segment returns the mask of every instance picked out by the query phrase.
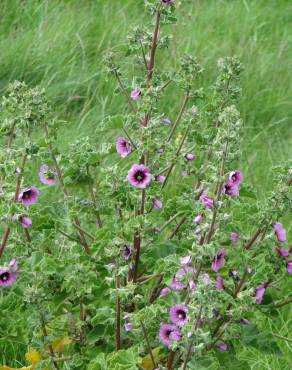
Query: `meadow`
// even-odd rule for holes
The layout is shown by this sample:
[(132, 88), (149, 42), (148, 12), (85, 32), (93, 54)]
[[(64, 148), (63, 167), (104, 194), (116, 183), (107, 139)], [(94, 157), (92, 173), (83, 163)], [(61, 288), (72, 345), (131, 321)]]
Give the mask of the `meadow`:
[[(1, 95), (5, 93), (8, 84), (15, 80), (23, 81), (31, 87), (38, 85), (45, 88), (47, 97), (52, 106), (54, 116), (64, 123), (58, 133), (58, 146), (62, 152), (66, 152), (70, 141), (85, 135), (92, 136), (100, 122), (107, 116), (127, 112), (127, 107), (122, 94), (115, 94), (116, 82), (105, 75), (103, 57), (106, 50), (123, 46), (132, 27), (145, 21), (142, 0), (49, 0), (2, 0), (0, 6), (0, 85)], [(215, 77), (216, 60), (223, 56), (237, 56), (245, 67), (241, 80), (242, 91), (239, 108), (244, 124), (242, 153), (238, 165), (261, 199), (272, 188), (271, 167), (291, 158), (292, 128), (292, 2), (288, 0), (180, 0), (178, 6), (178, 24), (170, 25), (168, 32), (173, 34), (172, 47), (161, 56), (158, 49), (158, 64), (175, 67), (179, 56), (186, 52), (195, 55), (204, 67), (203, 85), (207, 86)], [(291, 314), (288, 305), (279, 310), (274, 319), (258, 314), (259, 326), (268, 330), (280, 349), (280, 353), (260, 351), (250, 346), (239, 347), (237, 356), (247, 363), (251, 370), (287, 370), (292, 367), (291, 354)], [(25, 348), (3, 338), (0, 330), (0, 364), (19, 365), (25, 352)], [(161, 109), (167, 110), (169, 116), (175, 116), (177, 109), (177, 92), (169, 86), (168, 99), (163, 101)], [(292, 236), (291, 215), (284, 220), (288, 235)], [(221, 362), (217, 368), (235, 370), (231, 365), (223, 366)], [(132, 66), (124, 65), (130, 74), (135, 70)], [(38, 174), (32, 173), (33, 180)], [(44, 203), (49, 199), (42, 198)]]

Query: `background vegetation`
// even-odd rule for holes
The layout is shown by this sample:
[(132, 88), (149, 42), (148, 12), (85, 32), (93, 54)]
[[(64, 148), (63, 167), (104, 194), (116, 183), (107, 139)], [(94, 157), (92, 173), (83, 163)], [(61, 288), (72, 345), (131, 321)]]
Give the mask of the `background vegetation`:
[[(104, 116), (126, 110), (123, 97), (114, 94), (115, 85), (113, 81), (107, 81), (103, 71), (102, 59), (104, 50), (124, 43), (127, 35), (136, 24), (143, 23), (143, 0), (1, 0), (0, 11), (0, 87), (2, 95), (9, 81), (22, 80), (31, 86), (38, 85), (45, 87), (54, 108), (55, 114), (66, 122), (59, 138), (60, 144), (64, 150), (72, 138), (90, 134)], [(237, 55), (246, 67), (242, 81), (243, 90), (240, 108), (245, 124), (242, 158), (239, 166), (261, 194), (271, 187), (270, 172), (272, 166), (288, 158), (291, 153), (292, 127), (292, 1), (286, 0), (182, 0), (179, 15), (179, 23), (168, 30), (175, 36), (172, 47), (158, 62), (175, 65), (179, 55), (186, 51), (194, 54), (205, 68), (204, 82), (208, 83), (214, 78), (217, 59), (222, 56)], [(240, 349), (242, 358), (247, 360), (252, 369), (287, 369), (292, 367), (289, 357), (291, 343), (277, 338), (284, 355), (264, 355), (248, 348)], [(276, 320), (265, 321), (261, 325), (269, 325), (271, 332), (288, 338), (291, 331), (291, 316), (287, 305)], [(169, 99), (163, 103), (170, 119), (175, 115), (177, 92), (172, 90), (171, 84), (168, 89)], [(11, 349), (11, 359), (15, 359), (14, 349)], [(0, 352), (3, 343), (0, 337)]]

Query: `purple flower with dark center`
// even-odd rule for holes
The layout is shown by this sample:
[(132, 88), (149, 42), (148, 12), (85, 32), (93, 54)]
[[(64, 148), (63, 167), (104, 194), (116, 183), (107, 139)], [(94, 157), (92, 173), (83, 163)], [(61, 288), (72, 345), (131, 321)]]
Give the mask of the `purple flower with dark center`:
[(23, 227), (23, 228), (27, 228), (26, 229), (32, 226), (32, 221), (29, 217), (25, 216), (20, 216), (19, 219), (19, 221)]
[(288, 261), (286, 265), (286, 269), (289, 275), (292, 275), (292, 261)]
[(211, 267), (213, 271), (218, 272), (220, 268), (222, 268), (224, 266), (226, 262), (224, 258), (226, 253), (224, 249), (220, 249), (216, 256), (214, 258), (212, 262), (212, 263)]
[(129, 322), (124, 325), (125, 331), (129, 332), (130, 331), (132, 330), (133, 326), (133, 324)]
[(249, 325), (249, 320), (248, 320), (244, 318), (242, 320), (242, 324), (246, 326)]
[(237, 170), (236, 171), (232, 171), (229, 175), (229, 182), (233, 184), (234, 185), (238, 185), (242, 182), (243, 178), (243, 176), (241, 172)]
[(132, 249), (129, 245), (125, 245), (124, 247), (123, 256), (125, 260), (129, 260), (130, 256), (131, 258), (132, 253)]
[(36, 187), (32, 186), (32, 187), (24, 189), (20, 194), (19, 197), (19, 201), (21, 201), (23, 205), (27, 207), (34, 204), (38, 201), (39, 194), (39, 190)]
[(201, 214), (197, 215), (194, 219), (194, 223), (198, 225), (201, 223), (203, 216)]
[(215, 286), (215, 288), (219, 290), (223, 290), (225, 288), (224, 285), (224, 281), (223, 279), (219, 274), (216, 279)]
[(170, 308), (169, 315), (170, 313), (170, 320), (175, 324), (181, 327), (185, 325), (189, 319), (188, 315), (188, 311), (185, 305), (181, 304), (176, 304)]
[(223, 185), (223, 193), (231, 197), (234, 197), (239, 196), (239, 190), (238, 185), (236, 185), (232, 183), (228, 182)]
[(218, 351), (223, 352), (225, 352), (227, 349), (228, 348), (226, 343), (221, 341), (218, 345), (217, 347)]
[(131, 168), (128, 173), (128, 174), (127, 178), (129, 183), (133, 186), (140, 189), (144, 189), (148, 187), (151, 181), (152, 176), (148, 167), (144, 165), (140, 165), (134, 164)]
[(209, 190), (210, 189), (205, 189), (202, 193), (200, 197), (200, 201), (202, 202), (205, 207), (211, 209), (213, 207), (213, 203), (214, 203), (213, 199), (207, 196), (207, 194)]
[(166, 125), (171, 125), (172, 122), (168, 119), (166, 118), (164, 119), (163, 120), (163, 124)]
[(181, 339), (181, 334), (180, 330), (176, 325), (168, 324), (161, 324), (159, 332), (160, 342), (169, 348), (171, 348), (172, 342), (175, 341), (180, 341)]
[(159, 0), (162, 2), (160, 3), (166, 4), (170, 4), (175, 2), (175, 0)]
[(161, 200), (157, 199), (154, 199), (153, 203), (153, 207), (156, 209), (161, 209), (163, 206), (163, 202), (162, 204)]
[(196, 159), (195, 155), (191, 154), (193, 153), (189, 153), (185, 155), (186, 160), (188, 161), (192, 161)]
[(56, 177), (54, 172), (50, 167), (46, 165), (42, 165), (40, 168), (39, 173), (39, 177), (42, 184), (50, 186), (54, 185), (56, 182)]
[(265, 293), (266, 287), (265, 289), (264, 285), (260, 285), (262, 286), (257, 287), (255, 291), (256, 297), (256, 304), (261, 304)]
[(280, 242), (284, 242), (288, 241), (286, 239), (286, 231), (281, 223), (275, 223), (273, 226), (275, 232), (277, 237), (277, 240)]
[(130, 143), (123, 137), (119, 137), (116, 142), (116, 149), (118, 154), (123, 158), (127, 157), (131, 152), (132, 151), (132, 147)]
[(15, 274), (8, 268), (2, 268), (0, 271), (0, 286), (5, 287), (12, 285), (16, 280), (17, 278), (16, 274)]
[(285, 250), (287, 249), (281, 248), (276, 248), (277, 253), (279, 254), (284, 258), (290, 257), (288, 256), (290, 255), (289, 251)]
[(170, 293), (171, 291), (172, 290), (168, 287), (163, 288), (160, 292), (160, 293), (159, 297), (163, 297)]
[(230, 236), (232, 242), (237, 242), (238, 240), (238, 234), (234, 232), (232, 232)]
[(131, 98), (132, 100), (136, 100), (140, 97), (141, 93), (142, 92), (138, 89), (136, 89), (132, 91), (131, 94)]
[(186, 265), (190, 263), (192, 259), (191, 256), (187, 256), (180, 258), (180, 262), (182, 265)]
[(16, 259), (12, 259), (9, 264), (9, 268), (5, 267), (1, 269), (0, 270), (0, 286), (5, 287), (12, 285), (17, 279), (17, 277), (18, 263)]

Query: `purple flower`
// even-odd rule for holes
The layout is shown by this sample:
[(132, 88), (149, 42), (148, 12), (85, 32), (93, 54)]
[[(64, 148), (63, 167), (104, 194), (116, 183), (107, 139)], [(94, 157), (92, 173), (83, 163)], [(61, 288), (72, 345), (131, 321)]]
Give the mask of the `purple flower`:
[(32, 221), (29, 217), (25, 216), (20, 216), (19, 219), (19, 221), (23, 227), (23, 228), (27, 228), (26, 229), (30, 227), (31, 227), (32, 223)]
[(176, 325), (166, 324), (161, 324), (159, 332), (160, 342), (169, 348), (171, 348), (172, 341), (180, 341), (181, 339), (181, 334), (180, 330)]
[(223, 279), (219, 274), (216, 279), (215, 286), (215, 288), (219, 290), (223, 290), (225, 288), (224, 285), (224, 281)]
[(157, 199), (154, 199), (153, 203), (153, 207), (156, 209), (161, 209), (163, 206), (163, 202), (162, 204), (161, 200)]
[(239, 196), (239, 192), (238, 185), (228, 182), (223, 185), (223, 193), (229, 196), (234, 197)]
[(172, 290), (168, 287), (163, 288), (160, 292), (160, 293), (159, 297), (163, 297), (170, 293), (171, 291)]
[(42, 184), (50, 186), (54, 185), (56, 183), (56, 179), (55, 174), (50, 167), (46, 165), (42, 165), (40, 168), (39, 173), (39, 177)]
[(288, 241), (286, 239), (286, 231), (281, 223), (275, 223), (273, 226), (275, 232), (278, 240), (280, 242), (284, 242)]
[(261, 304), (263, 299), (263, 297), (265, 293), (266, 287), (265, 289), (264, 285), (260, 285), (262, 286), (257, 287), (255, 291), (256, 297), (256, 304)]
[(182, 170), (182, 177), (186, 177), (187, 175), (187, 171), (186, 170)]
[(198, 225), (201, 223), (203, 217), (202, 214), (197, 215), (194, 219), (194, 223)]
[(189, 153), (185, 155), (186, 160), (188, 161), (192, 161), (196, 159), (195, 155), (191, 154), (193, 153)]
[(288, 256), (290, 255), (289, 251), (285, 250), (287, 249), (281, 248), (276, 248), (277, 253), (278, 253), (284, 258), (290, 257)]
[(182, 265), (186, 265), (190, 263), (192, 259), (191, 256), (187, 256), (180, 258), (180, 262)]
[(242, 320), (242, 324), (246, 326), (247, 325), (249, 325), (249, 320), (248, 320), (244, 318)]
[(27, 207), (34, 204), (38, 201), (39, 193), (38, 189), (36, 187), (32, 186), (32, 187), (24, 189), (20, 194), (19, 197), (19, 202), (20, 200), (23, 204), (23, 205)]
[[(12, 259), (9, 263), (9, 265), (11, 269), (13, 272), (17, 272), (18, 268), (18, 263), (16, 259)], [(20, 259), (23, 257), (19, 258)]]
[(226, 343), (221, 341), (218, 345), (217, 347), (218, 351), (223, 352), (225, 352), (227, 349), (228, 348)]
[(160, 3), (166, 4), (170, 4), (175, 2), (175, 0), (159, 0), (162, 2)]
[(128, 173), (128, 174), (127, 178), (129, 183), (133, 186), (137, 188), (144, 189), (150, 185), (151, 179), (152, 176), (148, 167), (144, 165), (140, 165), (134, 164), (131, 168)]
[(192, 290), (196, 288), (196, 284), (195, 284), (194, 280), (190, 279), (189, 282), (189, 289)]
[(9, 268), (5, 267), (1, 269), (0, 270), (0, 286), (5, 287), (12, 285), (17, 280), (17, 276), (18, 264), (16, 259), (12, 259), (9, 264)]
[(232, 242), (234, 242), (238, 241), (238, 234), (234, 232), (232, 232), (230, 236)]
[(289, 275), (292, 275), (292, 261), (288, 261), (286, 265), (286, 269)]
[(208, 273), (205, 273), (203, 276), (202, 280), (206, 283), (209, 283), (210, 282), (210, 278)]
[(216, 256), (214, 258), (212, 262), (212, 263), (211, 267), (213, 271), (218, 272), (220, 268), (222, 268), (225, 264), (226, 262), (224, 258), (226, 253), (224, 249), (220, 249)]
[(166, 177), (162, 175), (158, 175), (156, 176), (155, 177), (155, 181), (162, 183), (164, 183)]
[(190, 267), (185, 265), (184, 268), (181, 269), (177, 271), (173, 279), (171, 284), (171, 288), (178, 290), (182, 290), (186, 288), (186, 285), (183, 283), (181, 281), (186, 274), (187, 273), (194, 273), (194, 269)]
[(205, 189), (202, 193), (200, 197), (200, 200), (206, 208), (210, 208), (209, 209), (213, 207), (213, 203), (214, 203), (213, 199), (209, 197), (207, 197), (207, 194), (209, 189)]
[(181, 304), (176, 304), (170, 308), (169, 315), (170, 313), (170, 320), (175, 324), (181, 327), (185, 325), (189, 319), (188, 315), (188, 311), (185, 305)]
[(142, 92), (138, 89), (136, 89), (132, 91), (131, 94), (131, 98), (132, 100), (136, 100), (140, 97), (141, 93)]
[(243, 176), (241, 172), (237, 170), (236, 171), (232, 171), (229, 175), (229, 182), (234, 185), (238, 185), (242, 182), (243, 178)]
[(171, 125), (172, 122), (168, 119), (166, 118), (164, 119), (163, 120), (163, 124), (166, 125)]
[(127, 157), (131, 152), (132, 151), (132, 147), (130, 143), (123, 137), (119, 137), (116, 142), (116, 149), (118, 154), (123, 158)]
[(125, 260), (129, 260), (130, 256), (131, 258), (132, 253), (132, 249), (129, 245), (125, 245), (124, 247), (123, 256)]
[(133, 324), (129, 322), (124, 325), (125, 331), (129, 332), (130, 331), (132, 330), (133, 326)]

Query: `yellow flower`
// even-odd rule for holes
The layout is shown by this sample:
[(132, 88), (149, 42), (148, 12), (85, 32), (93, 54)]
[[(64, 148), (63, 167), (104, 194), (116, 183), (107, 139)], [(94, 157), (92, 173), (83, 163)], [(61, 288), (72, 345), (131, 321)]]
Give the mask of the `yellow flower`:
[(32, 364), (34, 366), (40, 362), (42, 358), (42, 354), (36, 350), (35, 349), (31, 349), (30, 351), (25, 354), (26, 360)]
[(61, 339), (55, 340), (52, 344), (53, 350), (56, 352), (60, 353), (64, 352), (64, 349), (65, 345), (68, 345), (73, 341), (67, 336)]

